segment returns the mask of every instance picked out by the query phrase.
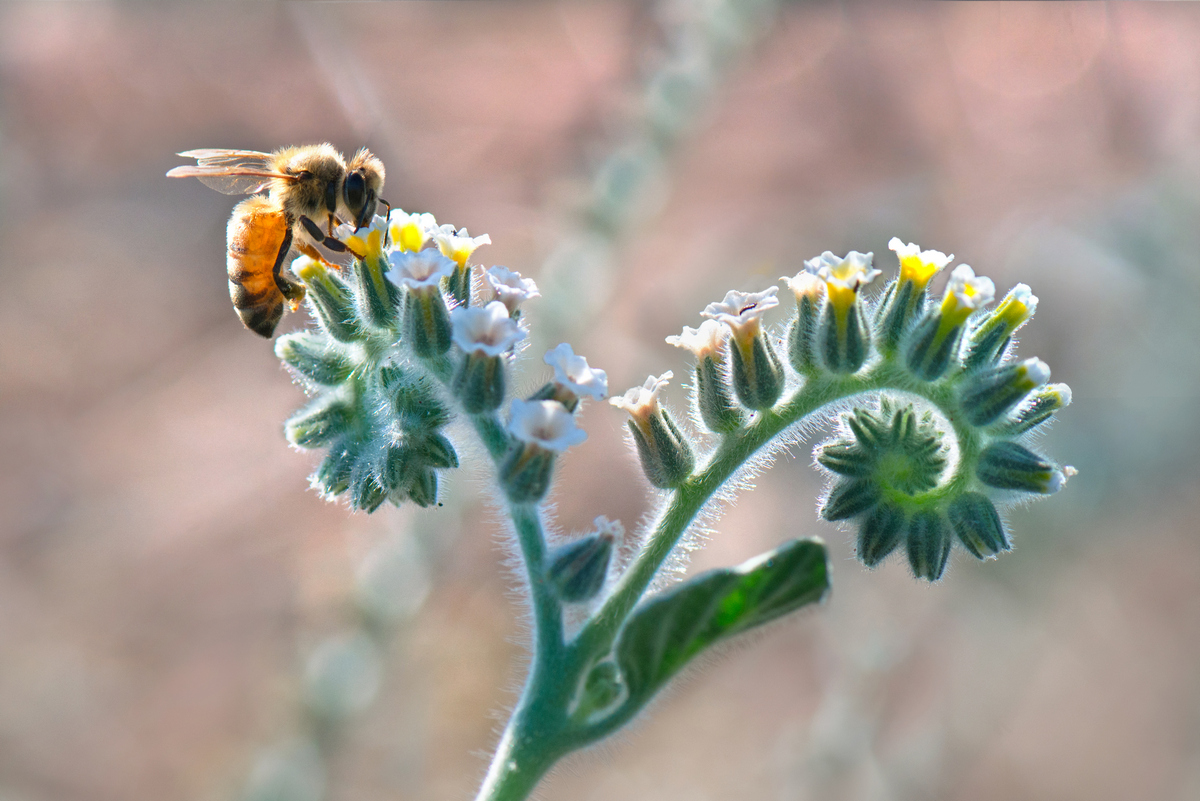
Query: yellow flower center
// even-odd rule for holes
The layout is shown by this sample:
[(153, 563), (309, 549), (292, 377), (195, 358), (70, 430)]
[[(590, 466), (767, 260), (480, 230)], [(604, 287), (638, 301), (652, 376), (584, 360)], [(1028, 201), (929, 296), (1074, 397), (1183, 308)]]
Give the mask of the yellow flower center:
[(925, 287), (934, 274), (940, 269), (938, 265), (930, 261), (923, 260), (919, 255), (901, 257), (900, 262), (900, 282), (910, 281), (918, 289)]

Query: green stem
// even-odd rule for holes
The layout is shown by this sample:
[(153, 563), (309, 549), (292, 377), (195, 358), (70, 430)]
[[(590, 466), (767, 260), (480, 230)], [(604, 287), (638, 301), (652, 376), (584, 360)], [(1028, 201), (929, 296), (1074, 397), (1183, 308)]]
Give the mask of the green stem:
[[(979, 448), (978, 436), (954, 414), (953, 391), (949, 379), (930, 384), (916, 381), (886, 360), (864, 374), (807, 377), (803, 386), (781, 404), (756, 414), (749, 426), (727, 435), (702, 468), (671, 494), (647, 543), (610, 596), (570, 643), (564, 642), (561, 605), (544, 579), (545, 542), (538, 510), (533, 505), (511, 504), (510, 510), (528, 572), (536, 625), (533, 662), (527, 684), (506, 728), (476, 801), (523, 801), (562, 755), (610, 735), (638, 713), (647, 699), (630, 697), (602, 718), (585, 723), (571, 721), (568, 712), (583, 678), (595, 663), (610, 652), (619, 631), (686, 530), (711, 498), (752, 456), (781, 433), (827, 405), (864, 393), (892, 390), (921, 396), (939, 409), (953, 428), (961, 451), (956, 472), (936, 493), (951, 492), (970, 479), (962, 467)], [(475, 427), (496, 461), (502, 457), (501, 438), (506, 437), (495, 414), (472, 416)]]

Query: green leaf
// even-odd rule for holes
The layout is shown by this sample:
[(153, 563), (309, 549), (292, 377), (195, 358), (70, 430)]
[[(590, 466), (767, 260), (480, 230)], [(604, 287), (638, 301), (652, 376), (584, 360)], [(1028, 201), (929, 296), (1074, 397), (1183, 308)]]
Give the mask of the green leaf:
[(829, 588), (825, 545), (818, 540), (794, 540), (737, 567), (710, 571), (655, 597), (636, 609), (622, 630), (616, 646), (616, 659), (632, 699), (647, 699), (695, 655), (712, 644), (771, 621), (801, 607), (820, 600)]

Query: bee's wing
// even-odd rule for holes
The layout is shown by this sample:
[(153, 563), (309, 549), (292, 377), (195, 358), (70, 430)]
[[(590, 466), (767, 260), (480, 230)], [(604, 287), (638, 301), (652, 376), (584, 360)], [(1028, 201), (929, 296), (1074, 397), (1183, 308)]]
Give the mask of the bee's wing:
[(197, 165), (187, 165), (174, 168), (167, 173), (167, 177), (195, 177), (208, 186), (225, 194), (253, 194), (266, 189), (274, 179), (292, 181), (296, 178), (269, 168), (271, 155), (262, 152), (218, 149), (202, 149), (183, 152), (177, 155), (198, 160)]

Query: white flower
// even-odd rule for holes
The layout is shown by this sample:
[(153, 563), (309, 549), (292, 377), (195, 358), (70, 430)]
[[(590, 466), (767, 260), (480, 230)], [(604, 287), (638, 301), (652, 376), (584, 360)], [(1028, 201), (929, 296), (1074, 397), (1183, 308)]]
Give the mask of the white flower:
[(593, 520), (593, 525), (595, 528), (594, 534), (601, 536), (611, 537), (615, 541), (619, 541), (624, 537), (625, 531), (622, 523), (618, 520), (609, 520), (606, 516), (600, 515)]
[(969, 265), (961, 264), (952, 271), (946, 290), (944, 305), (953, 303), (954, 308), (972, 311), (983, 307), (994, 300), (994, 284), (991, 279), (983, 276), (976, 276), (973, 270)]
[(452, 340), (463, 352), (482, 354), (495, 357), (507, 352), (516, 342), (524, 338), (526, 334), (511, 317), (503, 304), (494, 301), (483, 307), (459, 307), (452, 310), (450, 314), (452, 326)]
[(697, 329), (684, 326), (681, 334), (666, 337), (665, 341), (673, 346), (689, 350), (700, 360), (706, 357), (719, 358), (727, 329), (724, 325), (712, 319), (707, 319)]
[[(600, 400), (607, 395), (607, 377), (605, 371), (589, 367), (585, 357), (574, 354), (572, 347), (567, 343), (562, 343), (545, 354), (543, 361), (554, 369), (556, 383), (565, 388), (578, 397), (589, 396)], [(494, 300), (491, 305), (502, 305)]]
[(586, 440), (587, 433), (576, 426), (574, 417), (560, 402), (551, 400), (529, 401), (515, 399), (511, 401), (508, 432), (519, 440), (552, 451), (560, 453), (570, 447)]
[(618, 408), (623, 409), (638, 419), (646, 419), (659, 410), (658, 395), (673, 376), (673, 371), (668, 371), (657, 377), (649, 376), (643, 386), (629, 389), (623, 396), (610, 398), (609, 403)]
[(501, 266), (493, 266), (486, 271), (485, 276), (498, 300), (503, 303), (509, 309), (510, 313), (526, 300), (540, 296), (536, 283), (531, 279), (523, 278), (520, 273), (513, 271)]
[(762, 314), (778, 305), (778, 300), (775, 296), (778, 290), (776, 285), (758, 293), (745, 293), (734, 290), (729, 291), (722, 302), (709, 303), (700, 315), (730, 325), (735, 337), (739, 339), (753, 336), (760, 331)]
[(854, 291), (873, 280), (881, 271), (872, 267), (873, 252), (863, 253), (851, 251), (843, 258), (838, 257), (829, 251), (825, 251), (821, 256), (804, 262), (807, 269), (822, 278), (830, 289), (836, 288)]
[(480, 245), (491, 244), (490, 236), (486, 234), (472, 238), (465, 228), (455, 232), (452, 226), (442, 226), (431, 235), (443, 254), (457, 263), (460, 267), (465, 266), (469, 258)]
[(953, 254), (949, 255), (933, 250), (923, 251), (914, 243), (905, 244), (896, 236), (889, 241), (889, 249), (896, 253), (900, 263), (900, 281), (911, 281), (919, 287), (924, 287), (936, 272), (943, 268), (954, 259)]
[(428, 213), (409, 214), (398, 208), (394, 208), (389, 218), (390, 222), (391, 242), (392, 246), (400, 250), (409, 251), (420, 251), (439, 228), (433, 215)]
[(782, 276), (781, 280), (792, 290), (798, 302), (807, 297), (815, 299), (821, 294), (824, 288), (824, 282), (814, 273), (806, 269), (799, 272), (793, 277)]
[(1008, 328), (1014, 331), (1033, 316), (1038, 304), (1038, 297), (1032, 294), (1030, 287), (1023, 283), (1018, 283), (1008, 294), (995, 310), (995, 316), (1003, 321)]
[(440, 252), (430, 249), (413, 252), (409, 251), (394, 251), (387, 257), (391, 268), (385, 276), (396, 285), (415, 290), (428, 287), (436, 287), (442, 278), (450, 276), (454, 271), (455, 263)]

